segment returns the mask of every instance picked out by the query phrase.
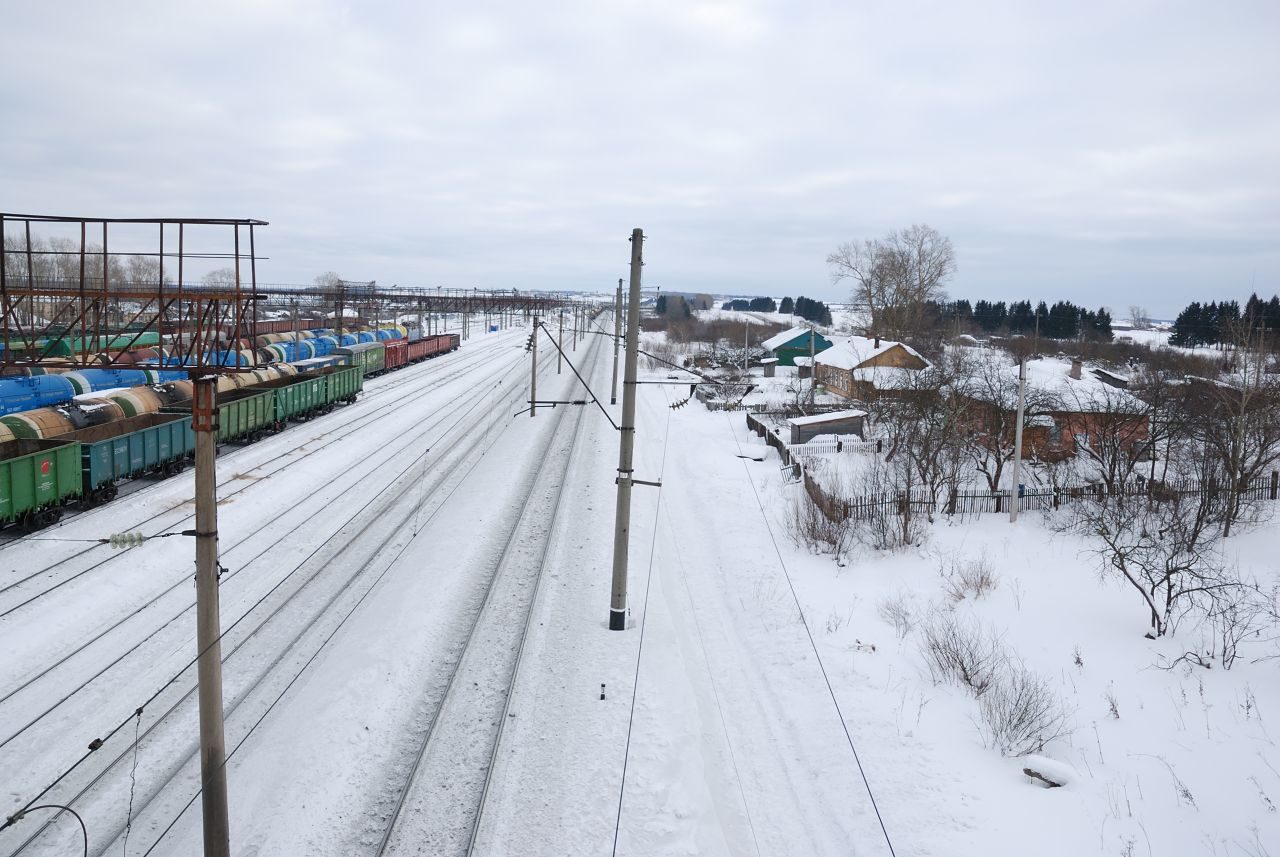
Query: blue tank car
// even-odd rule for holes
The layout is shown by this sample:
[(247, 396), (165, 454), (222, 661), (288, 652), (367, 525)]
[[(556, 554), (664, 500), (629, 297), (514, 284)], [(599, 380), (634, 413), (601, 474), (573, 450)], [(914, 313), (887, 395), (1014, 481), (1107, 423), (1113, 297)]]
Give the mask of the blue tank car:
[(85, 369), (74, 372), (69, 372), (62, 376), (74, 387), (76, 395), (103, 390), (144, 385), (148, 383), (148, 378), (144, 370), (130, 369)]
[(70, 401), (77, 391), (72, 383), (61, 375), (39, 375), (35, 376), (0, 378), (0, 415), (2, 415), (58, 405)]

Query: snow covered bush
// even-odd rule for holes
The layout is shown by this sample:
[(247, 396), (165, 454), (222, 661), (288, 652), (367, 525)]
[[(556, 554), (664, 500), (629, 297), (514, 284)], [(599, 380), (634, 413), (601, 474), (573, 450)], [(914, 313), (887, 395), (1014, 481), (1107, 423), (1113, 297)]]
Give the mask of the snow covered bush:
[(979, 625), (962, 620), (953, 613), (936, 610), (926, 616), (920, 627), (922, 633), (920, 645), (934, 683), (953, 682), (969, 689), (978, 697), (986, 693), (1000, 672), (1006, 668), (1007, 656), (994, 632)]
[(1070, 733), (1070, 714), (1061, 698), (1045, 679), (1032, 672), (1022, 664), (1005, 660), (984, 693), (978, 699), (980, 719), (979, 727), (987, 746), (999, 750), (1004, 756), (1021, 756), (1041, 752), (1047, 744)]
[(915, 628), (917, 619), (914, 609), (910, 603), (908, 594), (904, 592), (899, 593), (881, 600), (877, 607), (877, 612), (881, 619), (892, 626), (898, 639), (902, 639)]
[(852, 540), (853, 526), (850, 518), (823, 510), (808, 492), (800, 492), (792, 501), (787, 514), (787, 531), (792, 541), (797, 547), (806, 549), (813, 553), (831, 553), (838, 559), (847, 553)]
[(988, 558), (984, 555), (973, 559), (963, 560), (943, 556), (939, 561), (939, 572), (943, 579), (946, 592), (955, 601), (961, 601), (968, 597), (979, 599), (987, 595), (997, 587), (999, 579), (995, 573)]

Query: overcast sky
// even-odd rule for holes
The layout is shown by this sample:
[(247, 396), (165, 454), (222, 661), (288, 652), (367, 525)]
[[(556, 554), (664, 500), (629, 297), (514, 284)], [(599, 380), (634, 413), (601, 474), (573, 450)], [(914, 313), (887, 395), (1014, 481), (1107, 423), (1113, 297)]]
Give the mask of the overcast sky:
[(922, 221), (952, 237), (960, 265), (953, 296), (1073, 300), (1126, 313), (1131, 302), (1168, 316), (1188, 301), (1280, 292), (1280, 2), (949, 3), (860, 2), (702, 3), (686, 0), (562, 3), (335, 3), (326, 1), (8, 3), (0, 30), (0, 207), (8, 211), (99, 216), (255, 217), (272, 222), (259, 236), (260, 282), (308, 282), (323, 270), (383, 284), (576, 289), (610, 288), (626, 271), (629, 231), (638, 225), (648, 233), (646, 283), (663, 289), (843, 298), (848, 289), (830, 284), (824, 257), (839, 243)]

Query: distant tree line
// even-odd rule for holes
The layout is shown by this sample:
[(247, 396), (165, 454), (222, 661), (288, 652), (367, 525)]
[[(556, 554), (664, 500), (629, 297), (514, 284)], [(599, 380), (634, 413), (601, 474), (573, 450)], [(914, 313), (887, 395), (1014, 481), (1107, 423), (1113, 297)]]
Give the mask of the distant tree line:
[(778, 306), (772, 298), (767, 297), (749, 299), (736, 299), (726, 302), (721, 308), (725, 310), (767, 312), (774, 312), (778, 311)]
[(802, 296), (794, 299), (788, 296), (783, 298), (780, 304), (770, 297), (747, 299), (736, 299), (725, 302), (722, 306), (723, 310), (762, 312), (778, 312), (782, 314), (798, 316), (815, 324), (828, 326), (832, 325), (832, 316), (829, 308), (825, 303)]
[(1084, 339), (1109, 341), (1113, 338), (1111, 315), (1107, 309), (1089, 310), (1068, 301), (1058, 301), (1051, 305), (1044, 301), (1034, 304), (1030, 301), (998, 302), (979, 300), (973, 303), (966, 299), (951, 301), (928, 301), (925, 306), (925, 318), (941, 328), (959, 328), (988, 334), (1027, 335), (1038, 334), (1042, 338), (1062, 340)]
[(1237, 300), (1205, 303), (1193, 302), (1181, 311), (1175, 320), (1169, 341), (1171, 345), (1186, 347), (1232, 344), (1238, 340), (1241, 333), (1252, 336), (1260, 334), (1265, 340), (1273, 344), (1280, 335), (1280, 296), (1274, 296), (1268, 301), (1262, 301), (1255, 292), (1248, 300), (1242, 310)]

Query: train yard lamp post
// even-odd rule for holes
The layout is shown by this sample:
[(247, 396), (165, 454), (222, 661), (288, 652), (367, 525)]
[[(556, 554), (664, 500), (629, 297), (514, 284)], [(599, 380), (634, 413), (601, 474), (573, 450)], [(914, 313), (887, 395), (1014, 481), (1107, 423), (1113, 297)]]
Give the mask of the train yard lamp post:
[(638, 333), (639, 327), (643, 233), (641, 229), (635, 228), (631, 237), (630, 288), (628, 313), (622, 419), (621, 419), (614, 548), (609, 626), (609, 630), (624, 630), (626, 626), (627, 599), (628, 551), (635, 427)]

